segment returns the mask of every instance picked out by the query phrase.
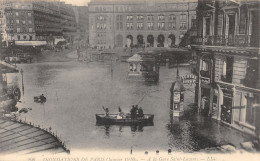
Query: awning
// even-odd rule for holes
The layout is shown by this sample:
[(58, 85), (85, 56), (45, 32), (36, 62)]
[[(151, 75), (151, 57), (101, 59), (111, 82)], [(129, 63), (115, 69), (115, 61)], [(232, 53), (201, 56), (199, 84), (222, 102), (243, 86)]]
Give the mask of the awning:
[(45, 41), (15, 41), (15, 45), (26, 46), (40, 46), (45, 45), (48, 43)]
[(7, 62), (0, 61), (0, 72), (12, 73), (13, 72), (18, 72), (19, 70), (17, 67), (11, 64), (5, 63)]

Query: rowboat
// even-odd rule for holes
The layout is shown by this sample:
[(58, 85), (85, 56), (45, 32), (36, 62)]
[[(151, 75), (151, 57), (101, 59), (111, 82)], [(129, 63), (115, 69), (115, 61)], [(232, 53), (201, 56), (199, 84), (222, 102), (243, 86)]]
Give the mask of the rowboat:
[(154, 115), (148, 114), (144, 114), (144, 116), (139, 118), (131, 118), (130, 114), (125, 114), (122, 116), (117, 115), (119, 114), (110, 114), (107, 116), (104, 114), (96, 114), (96, 120), (98, 124), (126, 124), (130, 125), (135, 124), (153, 124), (153, 121)]
[(47, 97), (41, 96), (37, 96), (35, 97), (34, 98), (34, 102), (39, 103), (45, 103), (47, 99), (45, 98)]

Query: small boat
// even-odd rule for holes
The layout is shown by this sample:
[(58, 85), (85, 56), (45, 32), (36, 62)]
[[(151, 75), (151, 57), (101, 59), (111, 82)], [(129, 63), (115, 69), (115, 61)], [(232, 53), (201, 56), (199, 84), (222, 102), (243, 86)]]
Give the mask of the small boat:
[(47, 99), (45, 98), (47, 97), (41, 96), (37, 96), (35, 97), (34, 98), (34, 102), (39, 103), (45, 103)]
[(153, 121), (154, 115), (148, 114), (144, 114), (144, 116), (140, 118), (131, 118), (130, 114), (124, 114), (122, 117), (117, 114), (110, 114), (107, 116), (104, 114), (96, 114), (96, 119), (97, 123), (102, 124), (126, 124), (130, 125), (135, 124), (153, 124)]

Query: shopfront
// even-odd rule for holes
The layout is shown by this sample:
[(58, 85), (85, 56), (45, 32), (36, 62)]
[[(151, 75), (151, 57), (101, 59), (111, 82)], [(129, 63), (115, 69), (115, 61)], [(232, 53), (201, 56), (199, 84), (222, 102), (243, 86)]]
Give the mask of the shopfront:
[(220, 116), (222, 121), (226, 122), (227, 123), (231, 124), (232, 118), (232, 114), (233, 98), (233, 90), (229, 88), (224, 88), (223, 90), (222, 88), (223, 96), (223, 102), (220, 106), (221, 110), (221, 114)]

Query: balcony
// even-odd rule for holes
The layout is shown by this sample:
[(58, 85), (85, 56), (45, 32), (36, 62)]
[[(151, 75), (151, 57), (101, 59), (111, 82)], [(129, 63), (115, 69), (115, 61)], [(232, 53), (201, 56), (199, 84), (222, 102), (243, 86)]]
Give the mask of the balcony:
[(226, 46), (243, 47), (259, 47), (255, 45), (253, 46), (251, 42), (250, 41), (251, 36), (247, 35), (237, 35), (229, 36), (215, 35), (213, 36), (209, 36), (202, 38), (204, 37), (193, 37), (192, 41), (191, 43), (195, 45), (202, 45), (219, 46)]

